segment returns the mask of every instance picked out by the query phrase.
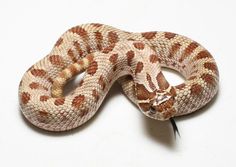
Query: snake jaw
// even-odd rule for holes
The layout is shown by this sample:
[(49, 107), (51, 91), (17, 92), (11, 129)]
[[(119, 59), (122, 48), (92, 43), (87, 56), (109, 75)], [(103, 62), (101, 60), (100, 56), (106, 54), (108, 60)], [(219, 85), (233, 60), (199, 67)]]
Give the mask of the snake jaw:
[(157, 93), (157, 95), (155, 97), (151, 102), (150, 109), (148, 113), (148, 116), (154, 119), (163, 120), (167, 120), (174, 116), (175, 112), (174, 105), (174, 97), (168, 92), (163, 92), (161, 93)]

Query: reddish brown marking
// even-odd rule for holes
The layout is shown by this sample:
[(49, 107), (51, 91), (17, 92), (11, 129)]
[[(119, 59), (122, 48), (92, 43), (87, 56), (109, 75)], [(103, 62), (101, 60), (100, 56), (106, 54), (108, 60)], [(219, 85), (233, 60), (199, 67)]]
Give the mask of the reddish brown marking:
[(88, 114), (89, 110), (87, 109), (82, 109), (84, 110), (80, 110), (79, 116), (82, 117), (83, 117)]
[(92, 95), (95, 99), (95, 102), (98, 102), (99, 98), (99, 95), (96, 89), (93, 89), (92, 94)]
[(118, 54), (112, 54), (109, 59), (109, 60), (113, 65), (116, 64), (118, 58)]
[(104, 80), (104, 77), (101, 75), (98, 81), (98, 84), (102, 87), (102, 91), (103, 89), (104, 91), (106, 84)]
[(35, 76), (36, 77), (42, 77), (46, 75), (46, 71), (42, 69), (32, 69), (31, 72), (31, 74)]
[(174, 33), (168, 32), (164, 32), (166, 33), (164, 34), (165, 38), (169, 39), (169, 40), (175, 37), (177, 35)]
[(84, 80), (82, 80), (79, 82), (79, 86), (82, 86), (84, 82)]
[(21, 100), (23, 104), (27, 104), (29, 102), (30, 98), (30, 94), (27, 92), (22, 92), (21, 96)]
[(49, 57), (49, 61), (52, 63), (50, 64), (57, 65), (63, 65), (63, 58), (61, 56), (57, 55), (52, 55), (50, 56)]
[(40, 97), (40, 101), (43, 102), (47, 101), (49, 98), (49, 96), (43, 95), (41, 96)]
[(151, 105), (148, 103), (139, 103), (139, 105), (143, 112), (144, 111), (145, 112), (150, 110)]
[[(80, 56), (81, 58), (83, 55), (83, 49), (82, 51), (81, 46), (79, 42), (77, 41), (74, 42), (75, 49), (78, 53)], [(71, 54), (72, 57), (70, 57), (74, 59), (71, 60), (75, 60), (74, 63), (77, 59), (74, 55), (73, 53), (73, 57)], [(72, 51), (72, 50), (71, 49), (71, 51)], [(76, 58), (74, 58), (74, 57), (75, 57)]]
[(137, 98), (139, 100), (144, 100), (153, 98), (155, 96), (155, 92), (149, 92), (145, 87), (143, 84), (136, 84), (136, 88)]
[(72, 102), (72, 106), (76, 108), (79, 108), (83, 103), (85, 99), (84, 95), (79, 95), (75, 97)]
[(103, 25), (99, 23), (91, 23), (91, 25), (93, 25), (95, 27), (101, 27)]
[(46, 110), (41, 110), (37, 112), (39, 113), (38, 114), (43, 117), (44, 117), (48, 116), (48, 112), (44, 111)]
[(170, 99), (162, 103), (157, 106), (156, 105), (156, 110), (159, 112), (167, 111), (170, 112), (167, 110), (171, 110), (172, 106), (173, 108), (174, 102), (174, 98), (170, 98)]
[(88, 43), (86, 46), (86, 49), (87, 53), (91, 53), (92, 49)]
[(142, 62), (138, 62), (136, 66), (135, 73), (135, 74), (140, 73), (143, 69), (143, 63)]
[(175, 88), (172, 86), (170, 90), (170, 92), (173, 98), (174, 97), (177, 95), (176, 92)]
[(145, 46), (144, 43), (140, 42), (134, 42), (133, 44), (135, 48), (140, 49), (138, 50), (143, 50)]
[(117, 69), (117, 65), (114, 65), (112, 69), (114, 70), (112, 71), (116, 71)]
[(146, 78), (149, 84), (149, 85), (152, 90), (155, 90), (156, 88), (153, 82), (152, 81), (151, 77), (147, 72), (146, 74)]
[(86, 58), (88, 59), (89, 63), (93, 62), (94, 58), (93, 54), (91, 53), (87, 55)]
[(127, 60), (128, 66), (131, 66), (132, 59), (134, 58), (134, 52), (131, 50), (126, 53), (127, 57)]
[(110, 31), (108, 34), (108, 42), (111, 43), (117, 43), (118, 41), (118, 36), (116, 32), (114, 32)]
[(199, 52), (195, 58), (197, 60), (205, 58), (212, 58), (211, 54), (207, 51), (205, 50), (200, 52)]
[(181, 44), (180, 43), (177, 43), (173, 44), (170, 50), (170, 52), (168, 56), (170, 58), (174, 57), (174, 56), (180, 48), (181, 46)]
[(50, 77), (48, 77), (47, 80), (49, 83), (53, 83), (54, 82), (52, 78)]
[(146, 32), (142, 33), (142, 36), (147, 39), (149, 40), (155, 37), (156, 33), (157, 32)]
[(182, 61), (194, 52), (193, 51), (200, 45), (196, 42), (194, 42), (190, 43), (187, 47), (186, 49), (185, 47), (185, 49), (179, 60), (180, 62), (184, 62)]
[(78, 71), (76, 67), (72, 64), (72, 66), (71, 64), (68, 68), (72, 75), (73, 76), (78, 73)]
[(203, 74), (201, 77), (207, 84), (214, 85), (215, 83), (215, 79), (212, 75), (208, 74)]
[(67, 54), (71, 59), (74, 63), (75, 62), (77, 61), (76, 55), (75, 57), (74, 53), (72, 49), (69, 49), (67, 53)]
[(169, 84), (166, 80), (162, 72), (161, 72), (157, 75), (156, 79), (160, 89), (167, 89), (169, 86)]
[(185, 83), (181, 83), (183, 84), (180, 84), (174, 87), (176, 87), (176, 88), (181, 90), (185, 88), (186, 84)]
[(55, 46), (58, 47), (62, 44), (63, 40), (63, 38), (59, 38), (56, 43)]
[(201, 93), (203, 89), (201, 85), (197, 84), (193, 84), (190, 89), (191, 91), (192, 96), (193, 95), (197, 95), (201, 94)]
[(197, 78), (197, 76), (192, 76), (187, 79), (189, 80), (193, 80)]
[(206, 62), (205, 64), (204, 62), (204, 67), (209, 70), (213, 71), (214, 73), (218, 75), (218, 69), (216, 65), (215, 64), (215, 63), (210, 62)]
[(65, 98), (57, 98), (54, 102), (54, 103), (56, 106), (63, 105), (65, 101)]
[(87, 38), (87, 31), (81, 27), (79, 26), (77, 26), (72, 28), (69, 30), (73, 33), (75, 33), (79, 35), (84, 38)]
[(155, 63), (159, 61), (159, 59), (157, 55), (153, 54), (152, 53), (149, 57), (149, 59), (151, 63)]
[(87, 73), (91, 75), (94, 75), (96, 72), (98, 68), (98, 65), (96, 61), (93, 61), (89, 66), (87, 69)]
[(102, 32), (97, 31), (96, 33), (95, 31), (95, 37), (98, 50), (102, 50), (102, 45), (103, 37), (101, 33)]
[(107, 53), (111, 52), (114, 48), (115, 47), (115, 43), (113, 43), (111, 44), (102, 50), (102, 53)]
[(40, 86), (40, 84), (36, 82), (32, 82), (30, 85), (29, 83), (29, 87), (32, 89), (38, 89)]

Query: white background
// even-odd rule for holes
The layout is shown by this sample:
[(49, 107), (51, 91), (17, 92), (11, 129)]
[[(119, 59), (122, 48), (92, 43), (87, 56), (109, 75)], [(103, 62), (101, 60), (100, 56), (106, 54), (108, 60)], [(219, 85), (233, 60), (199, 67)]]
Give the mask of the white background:
[[(186, 0), (173, 1), (167, 0), (162, 1), (154, 0), (133, 1), (123, 0), (114, 1), (110, 0), (55, 1), (43, 0), (34, 1), (30, 0), (13, 1), (12, 0), (0, 1), (0, 105), (0, 167), (15, 166), (33, 167), (42, 166), (46, 167), (75, 166), (103, 166), (131, 167), (148, 166), (186, 166), (197, 167), (201, 166), (230, 167), (236, 166), (236, 149), (235, 145), (236, 139), (236, 104), (235, 91), (236, 81), (235, 77), (236, 63), (236, 26), (235, 22), (236, 10), (235, 1), (201, 0), (194, 1)], [(181, 138), (174, 139), (172, 130), (169, 122), (159, 122), (145, 118), (131, 102), (122, 95), (120, 85), (114, 85), (96, 116), (85, 125), (72, 131), (63, 133), (55, 133), (47, 132), (31, 126), (28, 122), (24, 120), (18, 108), (18, 85), (23, 74), (30, 66), (50, 52), (55, 42), (65, 30), (73, 26), (91, 22), (96, 22), (108, 24), (127, 31), (134, 31), (139, 32), (155, 30), (160, 31), (170, 31), (188, 36), (205, 46), (213, 55), (218, 63), (220, 74), (220, 92), (211, 104), (195, 114), (175, 119), (181, 134)], [(173, 85), (182, 82), (181, 78), (175, 75), (167, 74), (167, 77)]]

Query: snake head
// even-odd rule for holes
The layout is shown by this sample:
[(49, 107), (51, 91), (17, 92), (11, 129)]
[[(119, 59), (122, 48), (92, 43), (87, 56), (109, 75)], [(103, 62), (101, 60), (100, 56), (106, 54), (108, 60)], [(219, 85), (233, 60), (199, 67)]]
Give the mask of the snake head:
[(162, 120), (167, 120), (174, 116), (174, 115), (176, 112), (174, 105), (175, 101), (175, 99), (172, 93), (165, 90), (159, 90), (156, 92), (156, 96), (151, 100), (150, 105), (150, 109), (148, 112), (148, 116), (155, 119)]

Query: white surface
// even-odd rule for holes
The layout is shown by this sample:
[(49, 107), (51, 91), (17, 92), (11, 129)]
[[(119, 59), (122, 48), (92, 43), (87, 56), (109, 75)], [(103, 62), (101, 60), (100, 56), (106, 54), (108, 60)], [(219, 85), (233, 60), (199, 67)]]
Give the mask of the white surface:
[[(236, 129), (235, 90), (236, 82), (235, 78), (236, 56), (235, 50), (236, 28), (235, 20), (236, 12), (235, 1), (200, 0), (196, 1), (184, 0), (177, 1), (137, 0), (132, 1), (124, 0), (114, 1), (108, 0), (56, 1), (42, 0), (36, 1), (14, 0), (0, 1), (0, 19), (1, 25), (0, 30), (0, 72), (1, 76), (0, 91), (0, 100), (1, 104), (0, 115), (0, 167), (15, 166), (33, 167), (42, 166), (46, 167), (75, 166), (103, 166), (131, 167), (148, 166), (173, 166), (190, 167), (208, 166), (221, 167), (225, 166), (230, 167), (236, 166), (235, 155)], [(98, 22), (108, 24), (129, 31), (147, 31), (156, 30), (171, 31), (188, 36), (202, 44), (212, 53), (218, 63), (220, 74), (220, 93), (212, 104), (199, 112), (176, 120), (181, 136), (175, 142), (169, 122), (160, 123), (146, 118), (122, 94), (119, 86), (115, 84), (96, 116), (84, 126), (75, 130), (64, 133), (49, 133), (30, 126), (22, 117), (18, 108), (18, 84), (24, 72), (34, 63), (45, 56), (51, 49), (62, 33), (72, 26), (91, 22)], [(174, 83), (179, 82), (173, 74), (166, 77)]]

